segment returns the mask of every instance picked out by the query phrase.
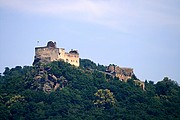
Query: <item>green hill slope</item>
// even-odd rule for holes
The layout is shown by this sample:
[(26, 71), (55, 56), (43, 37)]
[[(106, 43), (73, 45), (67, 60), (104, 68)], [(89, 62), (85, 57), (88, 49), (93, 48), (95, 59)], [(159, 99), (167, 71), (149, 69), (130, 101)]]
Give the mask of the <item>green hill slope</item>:
[(21, 119), (36, 120), (46, 119), (59, 120), (107, 120), (111, 119), (115, 120), (137, 119), (146, 119), (150, 120), (161, 119), (171, 119), (176, 120), (180, 119), (180, 88), (176, 82), (169, 79), (170, 78), (165, 78), (154, 85), (153, 81), (145, 82), (146, 87), (144, 92), (139, 86), (135, 86), (132, 79), (127, 82), (123, 82), (118, 79), (106, 75), (98, 71), (104, 71), (106, 67), (102, 65), (97, 65), (89, 60), (81, 60), (81, 66), (78, 68), (69, 64), (60, 61), (51, 63), (46, 65), (26, 66), (22, 67), (18, 66), (12, 69), (6, 68), (4, 72), (0, 77), (0, 119), (10, 119), (17, 120)]

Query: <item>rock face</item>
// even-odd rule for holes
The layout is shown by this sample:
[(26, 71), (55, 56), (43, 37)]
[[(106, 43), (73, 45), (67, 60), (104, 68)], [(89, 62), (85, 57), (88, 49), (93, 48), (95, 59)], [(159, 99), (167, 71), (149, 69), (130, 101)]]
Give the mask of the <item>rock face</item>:
[(41, 66), (41, 67), (38, 68), (38, 72), (39, 72), (34, 78), (34, 82), (32, 84), (32, 88), (40, 90), (42, 90), (47, 93), (49, 93), (56, 90), (64, 88), (67, 84), (68, 83), (68, 79), (67, 81), (66, 78), (62, 76), (60, 77), (59, 78), (52, 74), (49, 74), (48, 72), (48, 68), (47, 70), (43, 69), (45, 68)]
[(125, 81), (125, 82), (129, 79), (134, 75), (133, 70), (132, 68), (122, 68), (118, 66), (114, 65), (109, 65), (106, 70), (106, 72), (108, 72), (112, 74), (116, 77), (123, 81)]

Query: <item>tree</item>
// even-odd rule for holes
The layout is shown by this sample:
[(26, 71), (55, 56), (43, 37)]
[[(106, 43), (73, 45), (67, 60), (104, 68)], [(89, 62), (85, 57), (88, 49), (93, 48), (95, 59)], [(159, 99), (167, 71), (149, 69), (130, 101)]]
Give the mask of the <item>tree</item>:
[[(2, 75), (0, 75), (0, 120), (13, 119), (11, 120), (18, 119), (38, 120), (49, 119), (56, 120), (60, 119), (65, 120), (69, 119), (78, 120), (87, 120), (91, 119), (95, 120), (124, 119), (171, 119), (175, 120), (180, 118), (180, 87), (176, 82), (166, 77), (161, 81), (155, 83), (151, 81), (146, 81), (145, 86), (146, 90), (144, 91), (134, 85), (134, 79), (131, 79), (126, 82), (121, 81), (117, 78), (108, 77), (102, 72), (105, 66), (97, 65), (88, 60), (82, 60), (82, 67), (76, 67), (62, 61), (56, 61), (40, 66), (24, 66), (23, 68), (19, 66), (10, 69), (7, 67)], [(46, 83), (53, 88), (53, 86), (59, 84), (59, 88), (64, 88), (55, 91), (53, 90), (48, 94), (43, 91), (42, 86)], [(38, 80), (36, 76), (40, 76)]]
[(158, 82), (156, 85), (156, 93), (159, 95), (169, 95), (173, 92), (171, 91), (177, 91), (179, 88), (178, 84), (174, 81), (173, 81), (167, 77), (166, 76), (163, 80), (163, 81)]
[(112, 92), (108, 89), (100, 89), (94, 94), (96, 97), (96, 101), (95, 99), (94, 104), (101, 108), (108, 108), (115, 105), (115, 101), (116, 101)]
[(10, 70), (8, 67), (5, 67), (5, 71), (2, 73), (5, 75), (9, 74)]

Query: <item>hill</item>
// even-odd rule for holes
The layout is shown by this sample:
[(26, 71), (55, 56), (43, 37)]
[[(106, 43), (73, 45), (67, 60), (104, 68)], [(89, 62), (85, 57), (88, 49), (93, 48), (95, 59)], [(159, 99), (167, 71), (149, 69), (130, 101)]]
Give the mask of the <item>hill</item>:
[(159, 119), (171, 119), (176, 120), (180, 119), (180, 87), (176, 82), (166, 77), (161, 81), (154, 84), (153, 81), (145, 81), (145, 90), (142, 90), (139, 86), (134, 84), (135, 77), (133, 77), (129, 80), (127, 82), (121, 81), (116, 77), (109, 76), (100, 71), (106, 71), (106, 66), (101, 65), (97, 65), (93, 62), (82, 58), (80, 61), (81, 67), (76, 67), (61, 61), (52, 62), (46, 65), (38, 64), (35, 66), (17, 66), (11, 69), (5, 68), (3, 75), (0, 75), (0, 119), (10, 119), (15, 120), (19, 119), (38, 120), (44, 119), (53, 120), (90, 120), (101, 120), (118, 119), (122, 120), (131, 119), (146, 119), (150, 120)]

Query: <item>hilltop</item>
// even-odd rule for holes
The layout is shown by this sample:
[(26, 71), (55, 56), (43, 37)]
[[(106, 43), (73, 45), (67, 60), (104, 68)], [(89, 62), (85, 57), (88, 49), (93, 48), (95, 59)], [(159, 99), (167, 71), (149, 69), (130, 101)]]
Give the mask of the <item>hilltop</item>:
[(134, 74), (127, 82), (121, 81), (116, 75), (112, 76), (101, 71), (107, 71), (108, 66), (96, 64), (93, 61), (85, 59), (80, 59), (80, 66), (78, 67), (62, 61), (54, 61), (47, 64), (37, 64), (34, 66), (17, 66), (14, 68), (5, 68), (3, 75), (0, 75), (0, 115), (1, 113), (0, 119), (28, 119), (37, 120), (44, 119), (79, 120), (95, 120), (124, 119), (171, 119), (175, 120), (180, 118), (180, 87), (176, 82), (166, 77), (161, 81), (157, 82), (155, 85), (153, 81), (145, 81), (145, 91), (133, 81), (137, 79)]
[[(46, 77), (46, 81), (50, 81), (45, 85), (43, 87), (44, 91), (49, 92), (47, 91), (52, 91), (53, 89), (57, 89), (58, 86), (59, 88), (59, 83), (53, 82), (51, 81), (56, 81), (62, 78), (57, 78), (56, 76), (51, 74), (46, 74), (49, 72), (40, 65), (43, 64), (47, 64), (54, 61), (63, 61), (70, 64), (78, 67), (81, 65), (81, 67), (91, 70), (97, 70), (107, 76), (107, 75), (113, 77), (113, 78), (115, 77), (122, 81), (126, 82), (130, 79), (133, 79), (133, 81), (136, 85), (140, 86), (143, 90), (145, 90), (145, 86), (144, 82), (137, 79), (132, 68), (123, 68), (113, 64), (111, 64), (108, 66), (101, 66), (101, 69), (97, 69), (99, 68), (99, 66), (95, 67), (97, 65), (91, 61), (86, 59), (79, 61), (80, 60), (78, 50), (73, 50), (72, 48), (70, 52), (65, 52), (65, 49), (63, 48), (57, 48), (56, 43), (57, 42), (49, 41), (46, 46), (42, 47), (35, 47), (35, 55), (33, 65), (38, 67), (39, 68), (38, 72), (40, 73), (38, 74), (37, 74), (35, 78), (37, 81), (42, 79), (41, 78), (45, 75)], [(49, 80), (49, 78), (51, 78), (54, 80)], [(81, 61), (81, 64), (80, 63)], [(102, 69), (103, 68), (105, 69)]]

